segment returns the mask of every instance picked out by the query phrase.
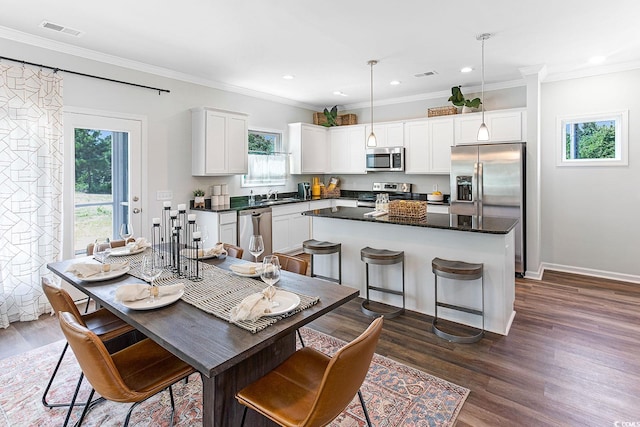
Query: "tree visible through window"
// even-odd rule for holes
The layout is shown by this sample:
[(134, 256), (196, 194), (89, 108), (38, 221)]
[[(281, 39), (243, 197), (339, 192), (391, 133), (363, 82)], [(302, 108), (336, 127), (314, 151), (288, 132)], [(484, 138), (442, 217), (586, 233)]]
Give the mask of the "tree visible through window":
[(561, 118), (558, 119), (560, 134), (560, 156), (558, 166), (603, 166), (628, 165), (628, 143), (627, 132), (628, 110), (610, 113), (594, 114)]
[(242, 183), (243, 186), (254, 186), (285, 185), (287, 169), (287, 154), (282, 152), (282, 139), (281, 134), (276, 132), (256, 131), (249, 130), (248, 141), (248, 174), (243, 176)]

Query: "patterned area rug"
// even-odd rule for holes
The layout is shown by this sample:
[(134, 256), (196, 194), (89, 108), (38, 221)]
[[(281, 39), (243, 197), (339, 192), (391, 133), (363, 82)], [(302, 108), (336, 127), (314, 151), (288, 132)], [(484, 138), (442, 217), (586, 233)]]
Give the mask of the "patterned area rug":
[[(375, 426), (449, 426), (453, 424), (468, 394), (469, 390), (376, 354), (362, 389), (369, 413)], [(46, 409), (41, 402), (41, 396), (65, 341), (60, 341), (32, 351), (0, 361), (0, 426), (14, 427), (33, 426), (61, 426), (66, 415), (66, 408)], [(201, 426), (201, 381), (198, 373), (189, 377), (189, 383), (180, 382), (174, 386), (174, 396), (176, 400), (176, 426)], [(170, 405), (168, 392), (162, 392), (142, 404), (134, 410), (130, 426), (169, 426)], [(69, 401), (75, 387), (80, 371), (70, 349), (66, 355), (51, 392), (49, 402)], [(83, 426), (117, 426), (122, 425), (130, 404), (103, 402), (94, 407), (83, 422)], [(343, 345), (343, 341), (308, 328), (302, 328), (305, 344), (331, 355)], [(347, 409), (332, 423), (331, 427), (349, 427), (364, 426), (365, 422), (359, 401), (356, 396)], [(84, 401), (88, 396), (90, 388), (85, 379), (80, 397)], [(81, 410), (76, 410), (72, 417), (73, 423), (79, 417)]]

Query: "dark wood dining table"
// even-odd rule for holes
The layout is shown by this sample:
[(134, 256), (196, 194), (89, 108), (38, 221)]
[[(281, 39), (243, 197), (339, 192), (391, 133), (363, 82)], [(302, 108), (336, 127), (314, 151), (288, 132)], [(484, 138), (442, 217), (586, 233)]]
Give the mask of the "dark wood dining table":
[[(244, 408), (234, 400), (236, 391), (267, 373), (296, 351), (296, 330), (358, 296), (359, 290), (331, 282), (283, 271), (277, 287), (310, 296), (319, 296), (319, 302), (256, 333), (252, 333), (181, 300), (168, 306), (151, 310), (131, 310), (115, 300), (115, 290), (124, 283), (141, 283), (141, 280), (127, 274), (111, 280), (88, 283), (65, 271), (74, 262), (88, 262), (89, 257), (50, 263), (47, 267), (55, 274), (90, 297), (170, 352), (191, 365), (201, 373), (203, 385), (203, 426), (239, 426)], [(250, 410), (245, 425), (249, 426), (270, 426), (274, 424)], [(231, 264), (243, 261), (228, 257), (222, 260), (214, 259), (207, 262), (227, 270)]]

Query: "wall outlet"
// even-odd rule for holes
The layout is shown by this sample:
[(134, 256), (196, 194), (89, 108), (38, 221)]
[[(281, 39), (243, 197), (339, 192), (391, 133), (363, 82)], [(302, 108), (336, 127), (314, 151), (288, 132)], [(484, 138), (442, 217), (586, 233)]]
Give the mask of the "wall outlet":
[(173, 192), (170, 190), (165, 190), (163, 191), (157, 191), (156, 199), (159, 201), (166, 200), (172, 200), (173, 196)]

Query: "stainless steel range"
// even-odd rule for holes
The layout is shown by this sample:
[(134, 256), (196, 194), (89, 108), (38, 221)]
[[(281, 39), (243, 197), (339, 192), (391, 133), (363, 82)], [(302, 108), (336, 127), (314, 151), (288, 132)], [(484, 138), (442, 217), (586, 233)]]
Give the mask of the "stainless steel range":
[(367, 193), (359, 196), (357, 202), (357, 207), (370, 207), (375, 208), (376, 193), (389, 193), (389, 200), (394, 200), (411, 199), (412, 195), (411, 188), (413, 184), (410, 183), (374, 182), (372, 188), (373, 193)]

